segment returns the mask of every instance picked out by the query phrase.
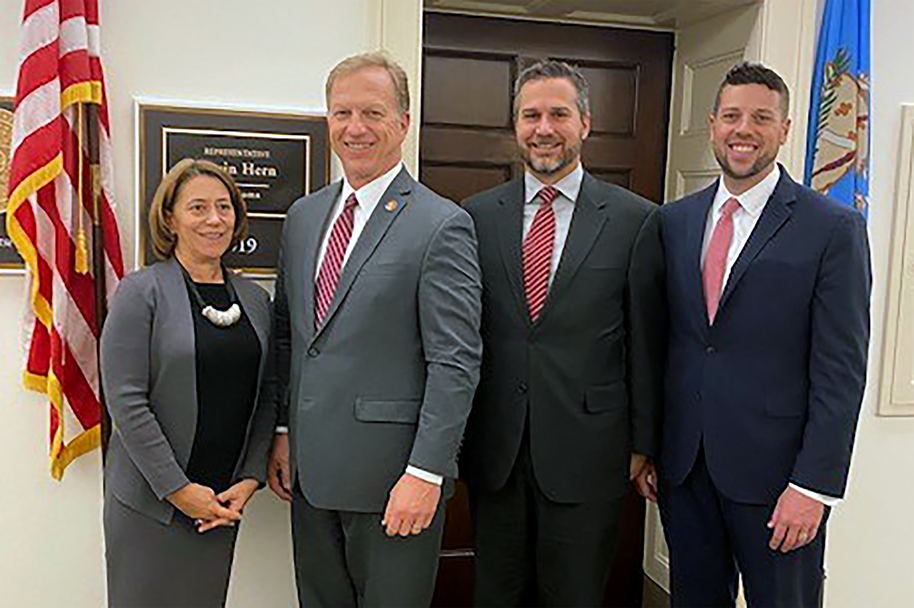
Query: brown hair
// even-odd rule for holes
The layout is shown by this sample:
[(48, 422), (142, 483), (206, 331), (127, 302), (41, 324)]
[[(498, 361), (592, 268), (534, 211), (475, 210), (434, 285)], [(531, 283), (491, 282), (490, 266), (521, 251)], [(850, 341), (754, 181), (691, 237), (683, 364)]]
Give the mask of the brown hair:
[(712, 114), (716, 115), (719, 109), (723, 91), (725, 87), (752, 84), (759, 84), (779, 94), (779, 102), (782, 118), (787, 118), (789, 114), (790, 97), (788, 87), (781, 77), (774, 71), (760, 63), (740, 62), (733, 66), (728, 72), (720, 84), (716, 94)]
[(348, 57), (336, 65), (329, 74), (326, 83), (325, 90), (326, 102), (329, 110), (332, 86), (337, 79), (366, 68), (379, 67), (387, 71), (393, 84), (398, 111), (401, 117), (409, 113), (410, 101), (407, 75), (403, 68), (387, 54), (383, 52), (370, 52)]
[(235, 221), (230, 249), (246, 236), (248, 226), (245, 202), (236, 183), (221, 167), (210, 161), (185, 158), (176, 163), (163, 178), (154, 195), (148, 214), (149, 231), (154, 252), (159, 259), (166, 259), (173, 254), (176, 243), (176, 236), (168, 226), (168, 219), (173, 213), (175, 204), (183, 186), (195, 176), (208, 176), (218, 179), (228, 190), (235, 215)]
[(579, 68), (566, 62), (550, 60), (542, 60), (528, 67), (521, 72), (515, 81), (513, 93), (514, 97), (513, 112), (516, 120), (519, 109), (521, 88), (529, 82), (550, 79), (566, 79), (574, 85), (576, 96), (576, 101), (579, 112), (582, 117), (590, 116), (589, 91), (589, 84)]

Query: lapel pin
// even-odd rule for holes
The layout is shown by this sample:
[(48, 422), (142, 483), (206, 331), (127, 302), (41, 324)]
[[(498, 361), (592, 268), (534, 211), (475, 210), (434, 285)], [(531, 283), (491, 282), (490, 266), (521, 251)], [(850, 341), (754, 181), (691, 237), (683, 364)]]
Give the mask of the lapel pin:
[(385, 208), (388, 212), (392, 212), (396, 210), (398, 205), (396, 201), (392, 199), (385, 204)]

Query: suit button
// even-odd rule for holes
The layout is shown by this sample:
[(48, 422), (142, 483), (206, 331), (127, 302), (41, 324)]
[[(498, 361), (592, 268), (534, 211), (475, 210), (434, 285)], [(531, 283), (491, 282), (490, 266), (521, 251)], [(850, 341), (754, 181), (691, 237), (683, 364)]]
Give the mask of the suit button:
[(701, 401), (701, 393), (697, 391), (695, 393), (695, 401), (696, 403), (700, 403)]
[(520, 382), (518, 386), (518, 392), (522, 393), (526, 393), (528, 389), (527, 384), (524, 382)]
[(308, 351), (308, 356), (312, 358), (316, 357), (320, 354), (318, 349), (314, 347), (310, 347)]
[(710, 345), (706, 347), (706, 353), (710, 355), (711, 355), (715, 354), (716, 350), (714, 346), (710, 346)]

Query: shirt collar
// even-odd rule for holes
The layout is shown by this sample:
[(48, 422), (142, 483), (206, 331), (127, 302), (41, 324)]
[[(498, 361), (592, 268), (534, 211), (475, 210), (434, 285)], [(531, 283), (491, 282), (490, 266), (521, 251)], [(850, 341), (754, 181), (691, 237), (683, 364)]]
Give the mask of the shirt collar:
[(360, 212), (365, 212), (369, 217), (376, 206), (393, 181), (404, 167), (402, 160), (394, 166), (391, 170), (358, 189), (358, 190), (353, 189), (347, 178), (344, 177), (341, 195), (341, 200), (345, 201), (352, 193), (355, 193)]
[(745, 192), (739, 195), (735, 195), (729, 192), (724, 184), (724, 180), (720, 179), (712, 210), (714, 214), (718, 213), (729, 198), (736, 198), (739, 202), (741, 208), (751, 215), (756, 216), (762, 212), (768, 200), (774, 192), (780, 177), (780, 167), (775, 163), (773, 170), (760, 182)]
[[(582, 165), (579, 161), (573, 171), (553, 185), (562, 195), (573, 203), (577, 200), (582, 184), (584, 173)], [(525, 203), (529, 205), (536, 196), (545, 185), (529, 171), (525, 171)]]

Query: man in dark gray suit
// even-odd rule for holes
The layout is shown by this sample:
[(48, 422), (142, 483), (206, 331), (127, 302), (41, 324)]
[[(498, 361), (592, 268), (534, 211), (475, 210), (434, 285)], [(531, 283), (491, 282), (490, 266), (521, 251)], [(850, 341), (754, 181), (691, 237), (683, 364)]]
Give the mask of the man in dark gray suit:
[(581, 146), (590, 131), (587, 83), (579, 71), (561, 62), (544, 62), (522, 71), (515, 86), (515, 126), (517, 143), (525, 165), (525, 176), (472, 197), (464, 204), (476, 223), (484, 288), (482, 331), (484, 346), (482, 373), (461, 456), (461, 472), (468, 482), (475, 531), (477, 604), (481, 606), (600, 606), (617, 533), (622, 501), (631, 477), (646, 492), (645, 461), (655, 455), (666, 317), (657, 207), (625, 189), (599, 181), (581, 168)]
[(482, 347), (479, 334), (481, 286), (473, 222), (462, 209), (416, 182), (402, 165), (401, 147), (410, 123), (407, 79), (403, 69), (380, 53), (347, 58), (330, 72), (326, 88), (331, 146), (342, 162), (344, 179), (294, 203), (285, 222), (276, 291), (274, 328), (281, 400), (269, 474), (271, 489), (291, 503), (299, 602), (308, 606), (423, 606), (431, 602), (444, 519), (443, 479), (457, 476), (456, 457), (478, 378)]

